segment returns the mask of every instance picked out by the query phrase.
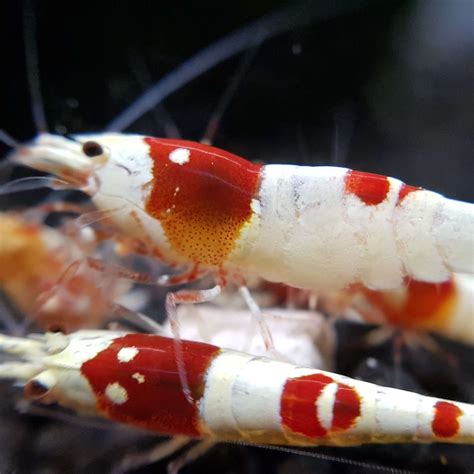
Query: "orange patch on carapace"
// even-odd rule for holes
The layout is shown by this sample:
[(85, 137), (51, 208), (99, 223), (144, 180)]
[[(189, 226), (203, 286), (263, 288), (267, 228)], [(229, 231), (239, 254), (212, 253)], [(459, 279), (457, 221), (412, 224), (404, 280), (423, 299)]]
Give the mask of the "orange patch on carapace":
[(360, 415), (360, 398), (355, 389), (339, 382), (333, 407), (331, 430), (326, 429), (321, 423), (318, 413), (317, 402), (325, 387), (335, 381), (325, 374), (312, 374), (306, 376), (290, 379), (285, 383), (281, 401), (280, 413), (283, 425), (293, 433), (303, 435), (309, 438), (325, 437), (330, 431), (342, 431), (351, 427)]
[(459, 423), (458, 418), (462, 413), (461, 409), (452, 403), (443, 401), (438, 401), (434, 407), (435, 415), (432, 424), (433, 433), (440, 438), (450, 438), (458, 434), (459, 428)]
[(386, 176), (375, 174), (350, 170), (349, 170), (345, 177), (345, 189), (346, 193), (355, 195), (367, 205), (377, 205), (384, 201), (390, 189), (390, 182)]
[[(408, 280), (402, 294), (397, 298), (390, 297), (391, 292), (378, 291), (372, 290), (365, 290), (365, 294), (368, 300), (377, 308), (381, 310), (388, 323), (403, 328), (434, 328), (441, 324), (452, 312), (451, 310), (456, 300), (457, 293), (455, 284), (453, 279), (438, 283), (423, 282), (411, 279), (413, 280)], [(403, 298), (403, 301), (398, 302), (398, 298)]]
[[(216, 148), (188, 141), (146, 138), (154, 164), (152, 188), (146, 206), (146, 211), (155, 218), (159, 219), (171, 246), (180, 256), (193, 263), (214, 266), (220, 266), (233, 249), (243, 226), (249, 221), (252, 215), (251, 202), (258, 192), (261, 166), (251, 163), (240, 157)], [(188, 159), (181, 163), (171, 159), (170, 154), (180, 148), (189, 151)]]
[[(178, 372), (174, 340), (158, 336), (139, 334), (129, 334), (114, 340), (110, 346), (82, 365), (81, 372), (88, 380), (97, 398), (97, 408), (111, 419), (165, 434), (195, 436), (200, 435), (198, 402), (203, 393), (205, 374), (214, 357), (221, 351), (218, 347), (202, 343), (182, 341), (183, 360), (188, 382), (194, 401), (190, 403), (184, 394)], [(117, 384), (126, 396), (117, 404), (107, 396), (107, 387), (111, 384)], [(132, 348), (136, 353), (131, 360), (120, 360), (119, 351), (125, 348)]]

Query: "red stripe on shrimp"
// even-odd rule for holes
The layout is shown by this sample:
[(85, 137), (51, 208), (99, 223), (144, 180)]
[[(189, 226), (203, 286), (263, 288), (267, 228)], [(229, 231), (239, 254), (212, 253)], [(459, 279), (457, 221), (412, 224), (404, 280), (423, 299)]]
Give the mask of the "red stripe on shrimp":
[(345, 189), (346, 193), (355, 195), (367, 205), (377, 205), (383, 202), (387, 197), (390, 187), (390, 182), (386, 176), (375, 174), (350, 170), (349, 170), (345, 177)]
[(459, 424), (458, 417), (462, 415), (461, 409), (453, 403), (443, 401), (439, 401), (434, 405), (435, 415), (432, 424), (433, 433), (440, 438), (451, 438), (457, 435), (460, 427)]
[(424, 282), (412, 279), (407, 280), (402, 299), (394, 297), (392, 292), (388, 292), (365, 289), (363, 290), (367, 300), (371, 303), (383, 313), (388, 323), (392, 325), (404, 328), (424, 328), (442, 327), (445, 321), (451, 317), (458, 296), (455, 282), (451, 277), (449, 280), (439, 283)]
[(403, 183), (400, 189), (397, 204), (398, 205), (404, 200), (406, 196), (407, 196), (411, 193), (418, 191), (423, 190), (423, 188), (409, 185)]
[(154, 162), (152, 188), (146, 207), (147, 213), (160, 220), (168, 239), (174, 250), (191, 262), (216, 266), (221, 265), (233, 249), (242, 227), (253, 215), (251, 204), (259, 189), (261, 165), (256, 165), (228, 152), (212, 147), (187, 141), (144, 138), (150, 149), (150, 154)]
[(333, 410), (332, 431), (342, 431), (350, 428), (361, 413), (360, 399), (358, 394), (354, 388), (345, 384), (339, 383), (337, 391)]
[(293, 433), (303, 435), (309, 438), (316, 438), (325, 436), (331, 431), (342, 431), (351, 427), (360, 415), (360, 399), (355, 389), (344, 384), (339, 383), (332, 408), (332, 421), (330, 430), (324, 427), (320, 419), (317, 403), (325, 387), (335, 382), (331, 377), (323, 374), (312, 374), (288, 380), (285, 385), (282, 396), (280, 413), (283, 425)]
[[(192, 436), (200, 436), (198, 403), (189, 403), (184, 395), (179, 377), (173, 340), (156, 336), (137, 334), (130, 334), (114, 340), (110, 346), (82, 365), (81, 372), (87, 378), (97, 398), (97, 409), (111, 419), (162, 433)], [(206, 371), (214, 358), (221, 350), (217, 347), (206, 344), (183, 341), (182, 346), (184, 364), (187, 371), (188, 383), (194, 399), (199, 400), (202, 396)]]

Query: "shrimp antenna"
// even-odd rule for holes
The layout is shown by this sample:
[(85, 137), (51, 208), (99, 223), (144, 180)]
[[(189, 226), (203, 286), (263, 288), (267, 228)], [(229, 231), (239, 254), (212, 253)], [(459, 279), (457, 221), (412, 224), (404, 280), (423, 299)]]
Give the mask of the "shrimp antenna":
[(255, 56), (258, 49), (258, 44), (254, 47), (245, 52), (240, 61), (237, 69), (224, 91), (219, 100), (218, 103), (209, 120), (205, 131), (201, 140), (202, 143), (211, 144), (213, 141), (221, 122), (223, 114), (224, 114), (233, 98), (243, 77), (247, 71)]
[(48, 130), (41, 91), (38, 56), (37, 39), (37, 26), (35, 4), (35, 0), (25, 0), (23, 13), (24, 19), (24, 38), (25, 56), (27, 76), (32, 107), (33, 118), (37, 132), (47, 132)]
[(229, 443), (270, 450), (278, 451), (290, 454), (294, 454), (312, 458), (319, 459), (324, 461), (340, 463), (362, 468), (365, 470), (371, 470), (390, 473), (391, 474), (415, 474), (415, 471), (393, 467), (381, 465), (374, 463), (356, 460), (318, 452), (316, 451), (311, 451), (283, 446), (273, 445), (263, 445), (261, 444), (229, 441)]
[(245, 50), (251, 48), (272, 37), (298, 27), (304, 26), (314, 21), (332, 18), (342, 14), (347, 14), (366, 5), (368, 0), (354, 0), (350, 2), (315, 2), (311, 0), (305, 0), (266, 15), (235, 31), (213, 43), (200, 51), (165, 76), (157, 83), (142, 94), (139, 98), (108, 124), (105, 131), (121, 131), (128, 127), (144, 114), (153, 108), (171, 94), (216, 65)]
[[(131, 69), (136, 81), (140, 86), (144, 90), (152, 86), (152, 82), (151, 75), (144, 58), (140, 55), (135, 53), (129, 54), (129, 62)], [(152, 109), (153, 118), (157, 125), (162, 126), (167, 138), (180, 138), (181, 136), (179, 129), (177, 125), (166, 108), (161, 104), (157, 104), (157, 106)]]
[(346, 166), (348, 161), (350, 145), (354, 129), (354, 109), (349, 105), (345, 105), (338, 108), (334, 113), (333, 150), (331, 164), (334, 166)]
[(0, 293), (0, 320), (2, 324), (2, 330), (5, 329), (11, 334), (17, 336), (22, 336), (21, 330), (21, 326), (18, 321), (15, 317), (15, 311), (6, 297), (3, 293)]
[(2, 129), (0, 129), (0, 142), (4, 143), (7, 146), (13, 149), (17, 148), (20, 146), (20, 142), (10, 135), (9, 133)]
[(68, 189), (68, 183), (57, 178), (45, 176), (33, 176), (16, 179), (0, 185), (0, 196), (2, 195), (20, 192), (35, 190), (42, 188), (49, 188), (54, 190), (59, 189)]

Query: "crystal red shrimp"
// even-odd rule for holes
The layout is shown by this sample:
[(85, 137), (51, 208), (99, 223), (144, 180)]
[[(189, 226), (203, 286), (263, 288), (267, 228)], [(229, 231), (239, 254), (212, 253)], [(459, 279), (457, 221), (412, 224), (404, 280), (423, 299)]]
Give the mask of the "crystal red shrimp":
[(371, 443), (438, 442), (474, 444), (474, 406), (430, 397), (355, 380), (336, 374), (276, 361), (197, 342), (183, 341), (183, 353), (194, 401), (190, 403), (183, 394), (176, 362), (173, 340), (155, 335), (133, 334), (99, 330), (78, 332), (68, 335), (48, 334), (31, 339), (0, 336), (0, 347), (2, 351), (14, 354), (24, 360), (0, 364), (1, 378), (13, 378), (26, 383), (25, 393), (28, 398), (47, 403), (58, 403), (84, 414), (93, 414), (163, 434), (211, 439), (215, 441), (238, 440), (257, 443), (305, 446), (325, 445), (344, 446)]
[(125, 234), (150, 245), (163, 260), (173, 265), (188, 265), (194, 275), (204, 272), (230, 276), (257, 275), (265, 279), (307, 289), (337, 289), (360, 283), (375, 289), (399, 288), (407, 277), (426, 282), (444, 282), (454, 272), (474, 273), (472, 236), (474, 232), (474, 205), (449, 199), (435, 193), (407, 185), (396, 179), (335, 167), (315, 167), (284, 165), (259, 165), (217, 148), (187, 141), (118, 134), (77, 135), (76, 141), (43, 133), (32, 144), (16, 149), (11, 158), (26, 165), (52, 173), (90, 194), (96, 206), (102, 211), (120, 207), (124, 211), (110, 215), (110, 221)]
[(72, 331), (81, 328), (101, 327), (111, 312), (111, 302), (130, 288), (130, 284), (114, 275), (104, 276), (103, 272), (96, 271), (87, 263), (87, 257), (91, 256), (97, 243), (94, 231), (90, 228), (82, 228), (79, 238), (72, 238), (59, 229), (36, 223), (17, 213), (0, 213), (0, 287), (19, 310), (42, 328), (60, 328), (64, 331)]

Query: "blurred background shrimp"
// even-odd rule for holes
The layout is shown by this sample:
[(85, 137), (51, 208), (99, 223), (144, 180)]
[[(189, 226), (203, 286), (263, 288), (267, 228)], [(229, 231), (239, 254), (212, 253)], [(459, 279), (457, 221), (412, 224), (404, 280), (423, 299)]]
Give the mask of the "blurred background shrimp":
[(62, 228), (50, 227), (27, 216), (15, 212), (5, 212), (0, 215), (0, 287), (10, 302), (34, 325), (45, 330), (61, 330), (67, 332), (80, 328), (89, 328), (102, 327), (112, 312), (113, 301), (130, 288), (130, 282), (120, 278), (111, 271), (107, 272), (97, 270), (90, 265), (88, 258), (93, 255), (97, 245), (96, 236), (93, 229), (89, 227), (82, 228), (77, 235), (67, 235), (65, 224)]

